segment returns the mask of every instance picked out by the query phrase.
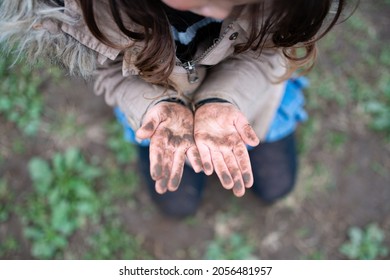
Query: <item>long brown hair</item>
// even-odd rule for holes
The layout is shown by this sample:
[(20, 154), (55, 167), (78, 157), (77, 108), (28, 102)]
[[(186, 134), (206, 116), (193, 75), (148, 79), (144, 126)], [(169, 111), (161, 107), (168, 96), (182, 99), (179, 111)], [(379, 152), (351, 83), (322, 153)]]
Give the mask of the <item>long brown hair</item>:
[[(306, 66), (310, 68), (315, 59), (316, 53), (316, 42), (326, 34), (338, 21), (346, 4), (346, 0), (272, 0), (270, 9), (264, 19), (265, 7), (265, 1), (255, 4), (250, 4), (249, 20), (251, 28), (248, 41), (244, 44), (236, 46), (235, 53), (241, 53), (249, 50), (256, 51), (260, 54), (266, 43), (271, 39), (272, 47), (282, 48), (284, 56), (289, 60), (289, 67), (286, 77), (299, 68)], [(113, 17), (117, 25), (122, 32), (134, 41), (145, 41), (145, 47), (138, 57), (135, 64), (144, 79), (152, 83), (168, 85), (168, 78), (172, 71), (175, 64), (175, 44), (171, 35), (168, 18), (165, 13), (160, 0), (108, 0)], [(78, 0), (80, 4), (86, 23), (94, 36), (106, 44), (113, 45), (102, 32), (97, 24), (93, 11), (93, 0)], [(138, 32), (126, 28), (122, 16), (124, 15), (143, 27), (143, 32)], [(304, 49), (303, 54), (298, 55), (297, 49)]]

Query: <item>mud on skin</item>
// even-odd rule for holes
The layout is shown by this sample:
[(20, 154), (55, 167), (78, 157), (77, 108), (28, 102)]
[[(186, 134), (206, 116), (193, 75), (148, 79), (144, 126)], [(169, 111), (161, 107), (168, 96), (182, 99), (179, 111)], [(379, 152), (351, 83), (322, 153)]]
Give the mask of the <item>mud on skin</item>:
[[(252, 184), (253, 178), (251, 171), (251, 165), (249, 155), (247, 151), (246, 143), (254, 143), (258, 142), (257, 137), (251, 126), (243, 115), (237, 109), (234, 105), (223, 103), (206, 104), (198, 109), (195, 114), (195, 131), (194, 136), (197, 143), (199, 142), (208, 147), (211, 153), (214, 151), (222, 154), (224, 158), (225, 164), (218, 166), (214, 166), (214, 170), (218, 171), (221, 183), (226, 188), (232, 189), (237, 196), (241, 196), (245, 191), (245, 187), (249, 188)], [(204, 162), (205, 170), (212, 169), (212, 162)]]
[(232, 180), (230, 176), (230, 175), (225, 172), (223, 172), (222, 175), (222, 179), (223, 183), (227, 185), (231, 184)]
[(176, 135), (173, 133), (171, 129), (165, 128), (164, 129), (161, 136), (164, 137), (166, 137), (168, 145), (169, 145), (175, 148), (179, 147), (183, 144), (186, 144), (186, 149), (190, 147), (193, 143), (194, 145), (194, 140), (192, 134)]
[(155, 127), (154, 129), (154, 125), (152, 121), (149, 122), (149, 123), (145, 125), (144, 129), (148, 131), (154, 131)]
[[(193, 113), (186, 107), (178, 104), (166, 103), (161, 103), (158, 113), (158, 117), (155, 121), (151, 121), (145, 125), (145, 130), (154, 131), (151, 144), (156, 149), (150, 149), (159, 154), (151, 162), (152, 177), (156, 182), (156, 186), (161, 194), (162, 193), (168, 190), (173, 192), (179, 186), (182, 175), (177, 169), (183, 163), (185, 156), (181, 160), (172, 158), (175, 153), (185, 154), (191, 146), (195, 146), (195, 142), (193, 136)], [(197, 161), (201, 163), (199, 155), (197, 156)]]

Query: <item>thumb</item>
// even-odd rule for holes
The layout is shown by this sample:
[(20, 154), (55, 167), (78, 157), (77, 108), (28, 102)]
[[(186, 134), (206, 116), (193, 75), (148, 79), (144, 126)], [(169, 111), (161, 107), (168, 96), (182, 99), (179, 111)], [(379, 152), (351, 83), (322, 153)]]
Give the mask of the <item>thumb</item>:
[(260, 142), (260, 141), (250, 124), (248, 122), (246, 118), (240, 113), (234, 124), (237, 131), (244, 142), (248, 145), (253, 146), (257, 146)]
[(151, 138), (152, 136), (156, 130), (159, 124), (159, 121), (157, 116), (153, 114), (149, 114), (151, 115), (146, 115), (145, 120), (144, 118), (143, 124), (136, 132), (136, 137), (140, 139), (144, 139)]

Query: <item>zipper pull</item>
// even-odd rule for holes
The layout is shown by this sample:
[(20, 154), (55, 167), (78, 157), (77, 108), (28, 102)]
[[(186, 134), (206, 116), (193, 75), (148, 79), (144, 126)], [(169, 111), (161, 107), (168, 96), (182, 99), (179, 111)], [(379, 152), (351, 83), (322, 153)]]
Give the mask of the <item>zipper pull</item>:
[(187, 70), (188, 78), (189, 83), (192, 84), (196, 83), (200, 80), (199, 79), (198, 73), (196, 69), (195, 63), (194, 63), (190, 61), (185, 64), (184, 63), (184, 68)]

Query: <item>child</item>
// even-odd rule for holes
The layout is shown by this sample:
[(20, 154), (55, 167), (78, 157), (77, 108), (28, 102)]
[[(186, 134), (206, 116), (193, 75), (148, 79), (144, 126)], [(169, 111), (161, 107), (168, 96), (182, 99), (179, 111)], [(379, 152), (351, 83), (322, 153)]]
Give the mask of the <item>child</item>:
[[(303, 80), (291, 79), (286, 82), (298, 68), (309, 68), (315, 59), (317, 41), (336, 23), (345, 5), (345, 0), (161, 0), (29, 0), (25, 1), (3, 0), (0, 13), (0, 41), (18, 42), (19, 50), (33, 57), (45, 54), (75, 74), (86, 76), (95, 75), (95, 94), (104, 95), (107, 103), (116, 107), (116, 113), (130, 138), (140, 144), (140, 165), (153, 199), (165, 214), (178, 217), (188, 216), (195, 212), (201, 199), (205, 176), (216, 172), (224, 189), (231, 189), (236, 196), (243, 196), (246, 189), (252, 187), (254, 193), (267, 202), (273, 202), (290, 192), (294, 186), (297, 168), (294, 134), (296, 123), (305, 119), (301, 89), (304, 85)], [(298, 56), (297, 48), (304, 51)]]

